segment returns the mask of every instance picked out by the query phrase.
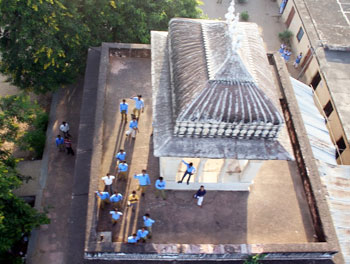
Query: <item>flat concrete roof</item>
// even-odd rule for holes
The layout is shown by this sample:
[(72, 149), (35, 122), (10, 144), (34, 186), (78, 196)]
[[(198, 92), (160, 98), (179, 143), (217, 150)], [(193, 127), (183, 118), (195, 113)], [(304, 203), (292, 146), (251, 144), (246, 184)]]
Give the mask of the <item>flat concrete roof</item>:
[[(103, 44), (101, 55), (100, 76), (97, 94), (95, 121), (96, 125), (93, 129), (91, 164), (79, 164), (90, 168), (90, 180), (85, 255), (86, 259), (198, 259), (204, 257), (214, 259), (232, 259), (243, 258), (250, 254), (256, 253), (269, 252), (269, 257), (292, 257), (302, 251), (305, 258), (329, 258), (337, 249), (334, 245), (334, 237), (327, 221), (329, 214), (320, 197), (319, 185), (312, 180), (312, 188), (318, 188), (316, 195), (318, 212), (309, 209), (308, 201), (311, 196), (305, 197), (304, 186), (297, 167), (297, 161), (269, 161), (265, 162), (250, 193), (242, 192), (208, 192), (202, 208), (197, 208), (192, 197), (194, 191), (168, 191), (168, 199), (164, 201), (155, 199), (153, 192), (155, 188), (151, 185), (134, 213), (127, 210), (124, 203), (121, 208), (124, 214), (116, 226), (112, 226), (108, 212), (110, 208), (100, 209), (94, 191), (103, 188), (103, 183), (100, 178), (108, 172), (115, 173), (115, 155), (122, 146), (127, 151), (127, 161), (130, 165), (129, 176), (126, 182), (118, 181), (114, 188), (126, 196), (136, 189), (137, 181), (130, 176), (146, 168), (150, 174), (153, 184), (159, 172), (159, 161), (153, 154), (152, 144), (151, 83), (151, 62), (149, 57), (132, 56), (136, 47), (146, 54), (148, 46), (132, 45)], [(126, 125), (121, 122), (118, 108), (120, 100), (140, 93), (144, 96), (146, 107), (139, 121), (140, 132), (134, 140), (126, 140), (124, 133)], [(148, 211), (156, 222), (153, 229), (153, 238), (144, 245), (131, 246), (125, 243), (125, 238), (142, 226), (141, 216)], [(326, 242), (315, 241), (316, 230), (313, 221), (316, 214), (320, 213), (327, 238)], [(99, 241), (99, 231), (111, 231), (115, 242)], [(307, 162), (312, 161), (312, 151), (308, 158)], [(301, 141), (304, 150), (307, 144)], [(307, 167), (314, 173), (315, 169)], [(131, 109), (133, 104), (129, 101)]]
[(320, 39), (325, 46), (330, 49), (341, 50), (350, 50), (350, 0), (307, 0), (303, 0), (304, 3), (310, 14)]

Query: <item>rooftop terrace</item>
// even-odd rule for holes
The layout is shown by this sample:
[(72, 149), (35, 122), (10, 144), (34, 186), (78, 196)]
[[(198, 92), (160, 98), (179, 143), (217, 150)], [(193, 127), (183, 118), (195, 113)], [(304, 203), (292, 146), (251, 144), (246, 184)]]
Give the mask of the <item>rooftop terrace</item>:
[[(93, 152), (90, 171), (90, 185), (85, 252), (87, 259), (105, 258), (115, 259), (135, 257), (124, 253), (137, 254), (148, 253), (147, 258), (161, 257), (163, 253), (181, 258), (190, 254), (221, 254), (218, 258), (232, 254), (248, 254), (262, 252), (295, 252), (306, 251), (312, 255), (315, 250), (327, 251), (327, 243), (319, 243), (296, 161), (265, 161), (250, 192), (219, 192), (209, 191), (205, 198), (203, 208), (197, 208), (193, 197), (193, 191), (167, 191), (168, 199), (164, 201), (155, 199), (153, 185), (159, 174), (158, 159), (153, 156), (152, 132), (151, 65), (149, 45), (103, 44), (101, 58), (100, 70), (96, 109)], [(143, 169), (147, 169), (153, 184), (147, 191), (134, 213), (125, 208), (125, 201), (122, 206), (123, 218), (113, 227), (108, 212), (110, 208), (100, 209), (93, 191), (103, 187), (101, 176), (108, 172), (115, 173), (115, 155), (121, 146), (127, 151), (127, 161), (129, 165), (129, 177), (127, 182), (118, 182), (114, 188), (125, 196), (136, 190), (137, 182), (132, 177), (133, 173), (138, 173)], [(125, 140), (125, 124), (121, 123), (118, 107), (121, 99), (130, 97), (136, 94), (142, 94), (146, 105), (145, 112), (141, 116), (139, 124), (140, 131), (135, 140)], [(156, 222), (153, 229), (153, 237), (145, 244), (135, 246), (126, 244), (126, 238), (142, 226), (142, 217), (147, 211)], [(112, 232), (111, 242), (106, 237), (100, 242), (100, 232)], [(129, 99), (130, 109), (134, 104)], [(323, 258), (330, 257), (326, 253)]]

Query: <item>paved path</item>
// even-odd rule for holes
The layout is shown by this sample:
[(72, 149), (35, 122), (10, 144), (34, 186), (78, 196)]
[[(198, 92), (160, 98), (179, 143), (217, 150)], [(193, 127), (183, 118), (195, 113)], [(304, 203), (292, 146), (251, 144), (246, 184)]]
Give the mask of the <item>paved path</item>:
[(73, 137), (73, 149), (75, 148), (77, 140), (80, 109), (83, 87), (83, 82), (81, 81), (74, 85), (60, 90), (54, 95), (52, 107), (50, 115), (50, 122), (48, 128), (48, 138), (43, 161), (47, 166), (43, 165), (43, 169), (40, 183), (42, 187), (42, 200), (38, 194), (36, 205), (37, 206), (49, 209), (49, 216), (51, 223), (43, 226), (35, 232), (33, 237), (30, 243), (29, 254), (27, 263), (39, 264), (43, 263), (70, 263), (65, 261), (66, 253), (66, 246), (72, 235), (68, 233), (68, 226), (71, 202), (72, 200), (72, 186), (74, 169), (75, 157), (69, 156), (67, 154), (58, 152), (54, 143), (54, 138), (58, 131), (59, 124), (64, 120), (68, 122), (71, 128), (70, 132)]

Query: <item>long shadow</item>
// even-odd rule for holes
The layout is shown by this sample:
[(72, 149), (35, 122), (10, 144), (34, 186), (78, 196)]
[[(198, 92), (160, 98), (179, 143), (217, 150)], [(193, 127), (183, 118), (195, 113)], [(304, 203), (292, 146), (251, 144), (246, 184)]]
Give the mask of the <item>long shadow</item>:
[(307, 202), (307, 200), (303, 183), (301, 176), (297, 167), (297, 165), (293, 166), (290, 161), (289, 163), (288, 161), (288, 165), (292, 180), (297, 199), (302, 220), (307, 238), (309, 242), (319, 242), (314, 238), (315, 234), (315, 230), (313, 224), (311, 216), (310, 208)]

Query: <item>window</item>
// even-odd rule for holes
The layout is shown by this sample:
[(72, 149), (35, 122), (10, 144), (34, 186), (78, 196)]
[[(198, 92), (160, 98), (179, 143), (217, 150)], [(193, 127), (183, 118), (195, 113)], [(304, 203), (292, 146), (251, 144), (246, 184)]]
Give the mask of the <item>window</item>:
[(338, 147), (338, 151), (336, 153), (336, 158), (340, 157), (339, 156), (339, 154), (343, 154), (341, 153), (346, 149), (346, 145), (344, 140), (342, 136), (336, 143), (337, 147)]
[(333, 111), (333, 107), (331, 101), (328, 101), (328, 102), (324, 108), (323, 109), (324, 112), (327, 117), (329, 117)]
[[(315, 91), (318, 86), (321, 80), (321, 76), (320, 75), (318, 71), (313, 78), (310, 84)], [(304, 60), (305, 62), (306, 57)]]
[(297, 36), (296, 36), (299, 42), (300, 42), (300, 41), (302, 38), (304, 34), (304, 32), (301, 26), (297, 34)]

